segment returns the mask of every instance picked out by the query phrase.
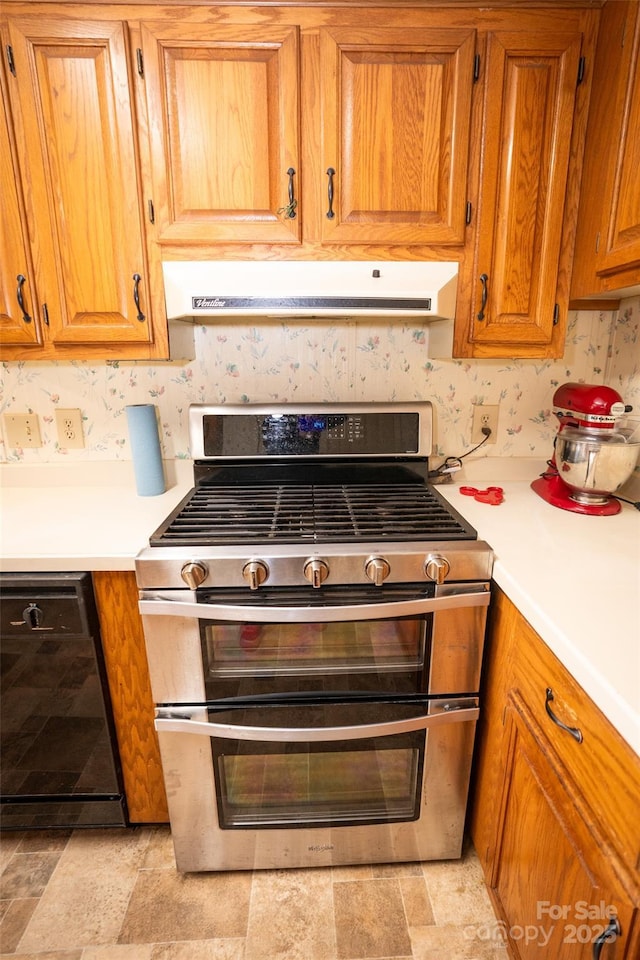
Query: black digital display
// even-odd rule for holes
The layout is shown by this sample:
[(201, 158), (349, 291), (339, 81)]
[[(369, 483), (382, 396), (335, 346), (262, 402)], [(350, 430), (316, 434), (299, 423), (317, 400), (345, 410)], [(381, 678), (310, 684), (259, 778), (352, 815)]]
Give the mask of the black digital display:
[(335, 456), (342, 457), (413, 455), (418, 454), (419, 436), (419, 418), (417, 413), (376, 413), (368, 412), (324, 413), (285, 412), (253, 414), (207, 415), (203, 417), (204, 457), (221, 458), (250, 458)]

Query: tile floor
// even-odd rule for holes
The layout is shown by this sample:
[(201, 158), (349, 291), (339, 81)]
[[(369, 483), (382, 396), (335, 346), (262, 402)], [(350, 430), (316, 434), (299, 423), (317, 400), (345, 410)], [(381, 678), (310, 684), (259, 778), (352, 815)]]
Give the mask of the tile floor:
[(169, 828), (143, 827), (130, 830), (83, 830), (2, 835), (0, 842), (0, 957), (4, 960), (365, 960), (507, 960), (474, 849), (468, 844), (460, 861), (301, 870), (179, 875), (175, 868)]

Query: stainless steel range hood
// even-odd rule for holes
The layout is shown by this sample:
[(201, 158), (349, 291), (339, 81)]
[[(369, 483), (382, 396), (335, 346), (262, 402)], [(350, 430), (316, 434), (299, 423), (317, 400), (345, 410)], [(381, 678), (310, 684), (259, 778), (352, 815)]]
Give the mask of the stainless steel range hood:
[(423, 322), (454, 318), (458, 269), (458, 262), (331, 261), (166, 261), (163, 265), (167, 314), (169, 320), (187, 320), (197, 323), (210, 322), (218, 318), (265, 317), (278, 318), (343, 318), (374, 317), (391, 319), (414, 318)]

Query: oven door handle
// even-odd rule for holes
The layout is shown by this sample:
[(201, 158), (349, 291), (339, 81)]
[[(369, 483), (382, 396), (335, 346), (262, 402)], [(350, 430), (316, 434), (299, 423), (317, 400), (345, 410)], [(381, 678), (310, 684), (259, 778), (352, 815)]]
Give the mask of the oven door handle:
[[(437, 707), (438, 712), (400, 720), (379, 723), (321, 728), (283, 728), (259, 727), (193, 720), (183, 715), (178, 717), (172, 711), (158, 710), (154, 728), (159, 732), (188, 733), (234, 740), (269, 742), (319, 742), (357, 740), (401, 734), (448, 724), (466, 721), (476, 721), (480, 715), (476, 700), (458, 701), (446, 701)], [(466, 702), (475, 706), (463, 706)]]
[(354, 604), (334, 606), (270, 606), (195, 603), (167, 599), (159, 595), (157, 599), (143, 599), (139, 601), (139, 611), (144, 615), (182, 616), (200, 619), (236, 621), (258, 623), (285, 623), (331, 622), (372, 620), (412, 616), (460, 608), (489, 606), (490, 594), (488, 589), (481, 592), (463, 593), (437, 597), (371, 604)]

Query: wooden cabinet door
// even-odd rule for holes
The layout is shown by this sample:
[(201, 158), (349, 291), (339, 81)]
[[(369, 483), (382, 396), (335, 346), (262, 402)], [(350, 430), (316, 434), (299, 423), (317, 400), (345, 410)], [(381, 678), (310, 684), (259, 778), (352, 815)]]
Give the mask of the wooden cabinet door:
[[(599, 240), (597, 255), (597, 273), (603, 274), (640, 264), (640, 4), (633, 3), (628, 5), (622, 46), (611, 44), (619, 63), (620, 88), (613, 100), (620, 102), (621, 117), (618, 144), (610, 143), (610, 167), (607, 184), (604, 188), (604, 198), (610, 198), (609, 216), (603, 225)], [(609, 101), (610, 111), (613, 104)]]
[(321, 29), (321, 127), (323, 170), (327, 181), (319, 186), (323, 192), (322, 241), (335, 243), (464, 244), (469, 136), (476, 31), (465, 28), (377, 28), (335, 27)]
[(11, 18), (8, 26), (16, 72), (11, 85), (13, 114), (24, 175), (25, 200), (35, 251), (44, 281), (39, 295), (48, 302), (49, 324), (46, 338), (57, 347), (76, 344), (119, 343), (147, 343), (150, 339), (150, 325), (147, 306), (146, 269), (139, 201), (137, 153), (130, 95), (127, 48), (124, 26), (119, 22), (75, 21), (64, 17)]
[(579, 33), (525, 32), (491, 32), (488, 37), (486, 65), (486, 89), (483, 126), (484, 146), (477, 231), (478, 237), (471, 340), (476, 344), (543, 345), (551, 343), (556, 309), (556, 293), (572, 129), (581, 46)]
[(2, 223), (0, 231), (0, 345), (38, 345), (41, 341), (35, 280), (32, 266), (21, 191), (18, 180), (11, 139), (9, 108), (2, 75), (0, 77), (1, 94), (0, 111), (0, 216)]
[(494, 865), (491, 883), (504, 915), (513, 956), (521, 960), (539, 960), (541, 956), (562, 960), (590, 960), (595, 955), (593, 943), (608, 927), (611, 912), (617, 916), (621, 933), (602, 947), (601, 960), (632, 960), (638, 947), (637, 912), (623, 890), (601, 880), (600, 867), (607, 868), (610, 853), (602, 841), (597, 824), (588, 824), (579, 815), (580, 799), (560, 768), (556, 768), (552, 753), (528, 717), (526, 706), (517, 695), (509, 700), (506, 724), (509, 737), (509, 748), (505, 776), (505, 791), (499, 816), (498, 856)]
[(153, 189), (159, 243), (198, 243), (247, 242), (293, 243), (300, 242), (299, 93), (299, 34), (296, 26), (171, 24), (148, 22), (142, 24), (142, 44), (151, 138)]

